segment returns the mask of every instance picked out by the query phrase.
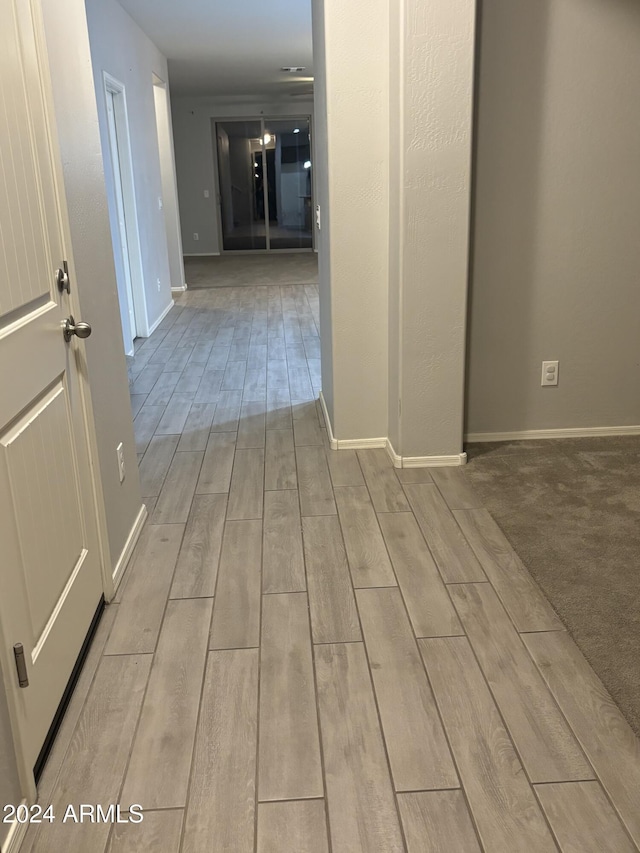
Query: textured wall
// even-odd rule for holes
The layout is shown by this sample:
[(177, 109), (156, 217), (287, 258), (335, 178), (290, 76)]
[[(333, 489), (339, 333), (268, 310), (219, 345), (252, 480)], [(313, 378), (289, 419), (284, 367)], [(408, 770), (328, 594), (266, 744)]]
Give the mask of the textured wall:
[[(640, 147), (640, 5), (634, 0), (484, 0), (482, 10), (473, 278), (471, 292), (467, 430), (474, 433), (640, 424), (640, 183), (637, 178)], [(559, 387), (540, 387), (542, 360), (560, 360)]]
[[(141, 500), (131, 414), (127, 373), (121, 329), (107, 205), (106, 191), (84, 2), (80, 0), (44, 0), (43, 7), (51, 71), (58, 136), (62, 159), (77, 287), (84, 320), (92, 323), (93, 333), (86, 346), (87, 364), (95, 424), (112, 567), (118, 560), (141, 506)], [(123, 483), (119, 482), (116, 448), (123, 441), (127, 475)], [(73, 43), (73, 51), (60, 51), (59, 45), (68, 42)]]
[[(388, 220), (389, 214), (388, 7), (387, 0), (352, 0), (326, 0), (316, 3), (313, 16), (317, 31), (320, 18), (324, 40), (326, 103), (316, 111), (316, 120), (326, 142), (326, 154), (321, 154), (319, 181), (324, 233), (320, 244), (323, 303), (323, 314), (331, 314), (331, 342), (323, 341), (323, 374), (330, 368), (333, 377), (323, 376), (323, 382), (332, 383), (334, 435), (340, 440), (387, 436), (388, 345)], [(330, 299), (328, 293), (329, 277), (327, 239), (330, 243)], [(329, 331), (325, 322), (321, 331), (323, 338)], [(328, 344), (331, 349), (331, 360), (325, 355)], [(320, 56), (316, 36), (315, 57)], [(331, 203), (328, 218), (325, 199)]]
[[(298, 116), (312, 115), (314, 102), (301, 99), (290, 99), (285, 103), (281, 102), (271, 103), (226, 99), (182, 96), (172, 98), (172, 108), (174, 143), (183, 250), (187, 254), (216, 254), (220, 253), (217, 194), (218, 190), (214, 167), (214, 153), (211, 118), (223, 118)], [(199, 240), (194, 242), (193, 233), (199, 233)], [(204, 189), (209, 190), (209, 198), (204, 197)]]
[(400, 6), (400, 23), (390, 26), (391, 38), (400, 44), (392, 54), (392, 154), (392, 225), (389, 242), (397, 256), (391, 263), (391, 282), (400, 289), (396, 303), (392, 293), (390, 321), (399, 323), (399, 330), (391, 330), (391, 364), (397, 364), (402, 413), (397, 426), (397, 398), (390, 400), (390, 432), (396, 451), (405, 457), (458, 455), (462, 448), (466, 305), (468, 263), (475, 10), (475, 0), (452, 0), (428, 3), (423, 0), (408, 0)]
[[(116, 0), (86, 0), (86, 6), (96, 91), (99, 122), (103, 151), (108, 152), (108, 131), (103, 76), (105, 70), (125, 86), (143, 270), (148, 320), (151, 328), (171, 303), (171, 279), (164, 212), (157, 204), (163, 193), (156, 122), (153, 79), (154, 73), (164, 81), (168, 79), (166, 59)], [(117, 229), (111, 161), (108, 155), (103, 158), (112, 228)]]

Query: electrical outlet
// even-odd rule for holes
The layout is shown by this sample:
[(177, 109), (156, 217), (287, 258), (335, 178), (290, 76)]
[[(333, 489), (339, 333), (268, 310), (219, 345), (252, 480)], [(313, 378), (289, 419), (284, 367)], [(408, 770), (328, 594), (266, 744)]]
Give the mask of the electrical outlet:
[(542, 369), (541, 386), (558, 386), (559, 361), (542, 361)]
[(193, 235), (193, 239), (194, 241), (198, 241), (199, 239), (199, 234), (196, 232), (194, 232)]
[(321, 229), (321, 210), (320, 205), (316, 205), (315, 213), (316, 221), (316, 226), (319, 232)]
[(204, 192), (204, 198), (209, 198), (210, 194), (208, 189), (205, 189)]
[(125, 476), (125, 470), (124, 451), (122, 442), (116, 447), (120, 483), (124, 482)]
[(161, 290), (161, 279), (159, 278), (157, 278), (157, 289), (159, 293)]

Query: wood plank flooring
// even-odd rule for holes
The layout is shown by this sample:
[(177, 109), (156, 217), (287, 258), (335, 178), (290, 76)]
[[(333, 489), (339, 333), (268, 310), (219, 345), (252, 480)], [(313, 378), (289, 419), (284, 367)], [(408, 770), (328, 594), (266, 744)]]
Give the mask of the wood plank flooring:
[(315, 285), (273, 285), (196, 290), (185, 293), (151, 337), (138, 345), (132, 365), (132, 405), (143, 492), (150, 515), (115, 601), (109, 608), (86, 670), (40, 787), (41, 798), (61, 813), (68, 803), (139, 804), (146, 810), (141, 824), (45, 824), (29, 829), (22, 853), (462, 853), (625, 853), (640, 850), (640, 745), (495, 522), (469, 486), (464, 469), (394, 469), (384, 449), (330, 451), (318, 400), (319, 386), (318, 291)]

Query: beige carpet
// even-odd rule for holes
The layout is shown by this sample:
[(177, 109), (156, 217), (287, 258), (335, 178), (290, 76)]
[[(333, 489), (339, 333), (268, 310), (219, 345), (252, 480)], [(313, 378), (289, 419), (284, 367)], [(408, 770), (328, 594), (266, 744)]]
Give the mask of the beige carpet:
[(227, 287), (264, 285), (316, 284), (318, 279), (318, 264), (316, 252), (297, 252), (293, 253), (255, 254), (239, 255), (231, 254), (212, 257), (195, 258), (189, 257), (185, 258), (185, 278), (189, 288)]
[(640, 735), (640, 437), (605, 438), (470, 445), (467, 449), (470, 460), (466, 470), (475, 489), (557, 611), (562, 620), (638, 735)]

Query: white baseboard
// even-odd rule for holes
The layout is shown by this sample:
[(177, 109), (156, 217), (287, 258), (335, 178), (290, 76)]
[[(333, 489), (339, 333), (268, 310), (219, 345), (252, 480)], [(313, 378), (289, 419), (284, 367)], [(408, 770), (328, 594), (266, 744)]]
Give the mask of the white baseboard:
[(549, 429), (516, 431), (508, 432), (478, 433), (469, 433), (465, 435), (465, 441), (472, 442), (490, 442), (565, 438), (584, 437), (603, 437), (640, 435), (640, 425), (629, 425), (631, 426)]
[(187, 253), (183, 254), (183, 257), (213, 257), (220, 256), (221, 252), (209, 252), (207, 253)]
[(171, 292), (174, 293), (182, 293), (186, 291), (187, 291), (188, 287), (186, 283), (185, 283), (181, 286), (175, 287), (171, 287)]
[(142, 504), (133, 526), (125, 543), (124, 547), (113, 571), (113, 576), (114, 590), (117, 590), (118, 586), (121, 581), (141, 532), (148, 515), (146, 504)]
[(467, 454), (463, 452), (458, 454), (437, 456), (411, 457), (402, 457), (402, 468), (408, 468), (439, 467), (457, 467), (467, 464)]
[(327, 429), (330, 446), (332, 450), (379, 448), (385, 448), (395, 468), (439, 467), (450, 467), (464, 465), (467, 461), (466, 453), (444, 456), (406, 457), (399, 456), (395, 451), (390, 440), (386, 437), (347, 440), (335, 438), (324, 397), (321, 390), (319, 397)]
[(173, 298), (167, 307), (166, 307), (156, 321), (150, 326), (148, 336), (150, 336), (158, 327), (163, 320), (168, 314), (174, 306)]
[(337, 444), (337, 449), (357, 449), (380, 448), (386, 448), (387, 439), (384, 437), (379, 437), (379, 438), (344, 440), (336, 440)]
[[(10, 825), (9, 831), (4, 841), (1, 846), (1, 853), (18, 853), (21, 845), (24, 840), (29, 824), (27, 823), (20, 823), (16, 821)], [(27, 800), (23, 800), (21, 804), (28, 806)]]
[(384, 437), (376, 438), (356, 439), (340, 440), (335, 438), (323, 393), (321, 390), (319, 397), (326, 425), (331, 449), (335, 450), (344, 449), (353, 449), (384, 448), (388, 440)]
[(458, 467), (467, 463), (467, 454), (463, 452), (459, 454), (433, 456), (413, 457), (403, 457), (397, 454), (390, 440), (387, 438), (386, 449), (388, 454), (395, 468), (449, 467)]

